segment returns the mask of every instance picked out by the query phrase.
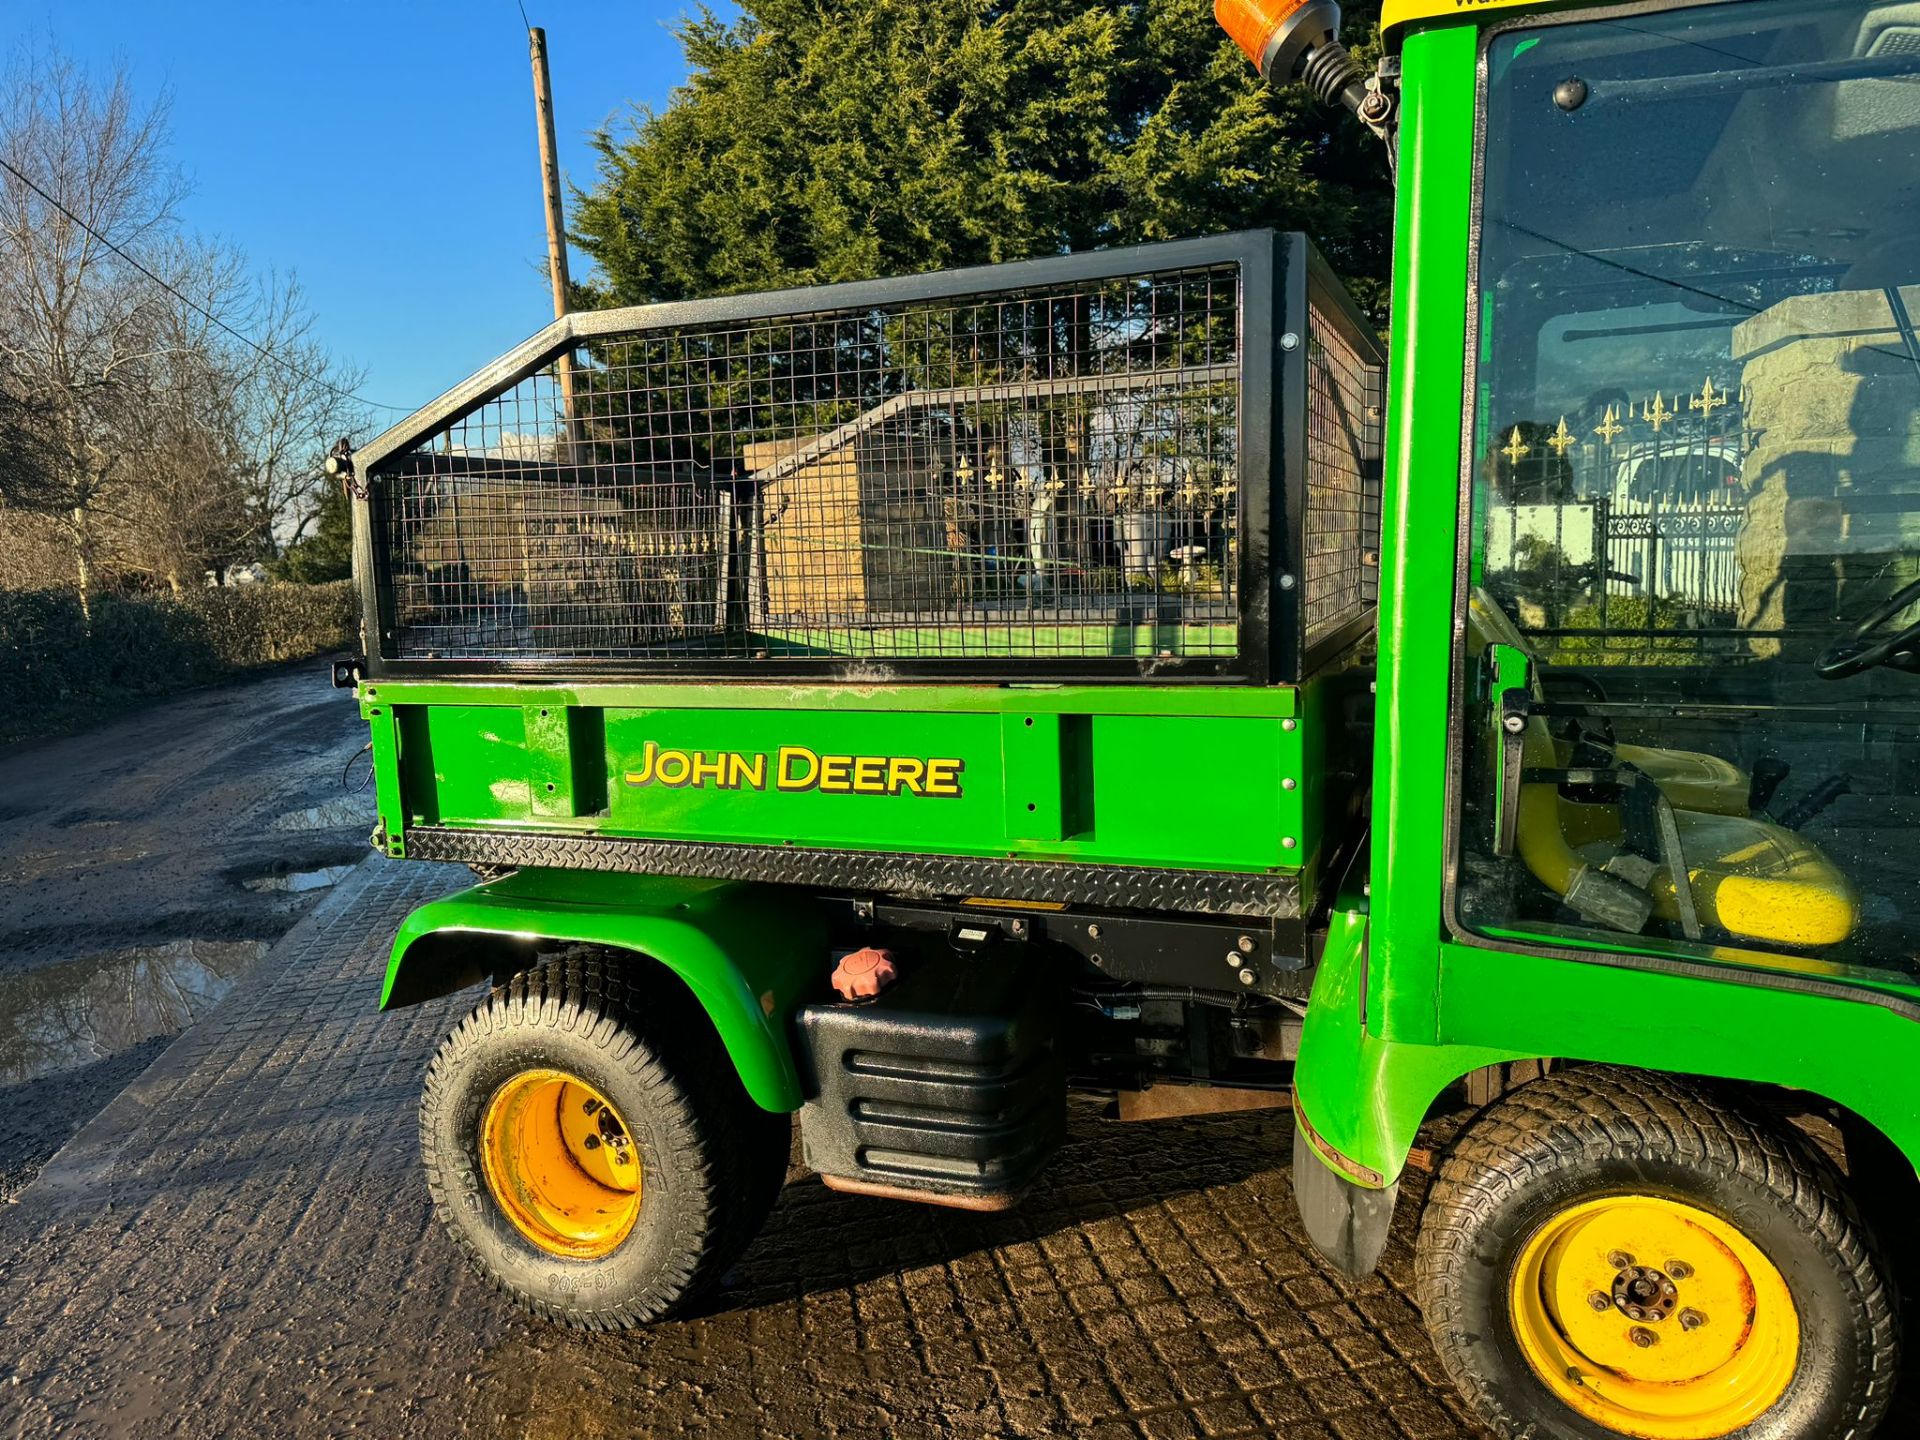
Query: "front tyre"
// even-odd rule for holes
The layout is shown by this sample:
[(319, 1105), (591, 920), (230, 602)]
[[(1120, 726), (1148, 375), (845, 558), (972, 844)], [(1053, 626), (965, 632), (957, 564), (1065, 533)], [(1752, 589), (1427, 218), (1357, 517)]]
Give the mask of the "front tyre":
[(1429, 1332), (1448, 1372), (1485, 1425), (1501, 1436), (1574, 1440), (1634, 1435), (1649, 1440), (1821, 1440), (1869, 1436), (1887, 1407), (1897, 1363), (1895, 1308), (1878, 1256), (1828, 1162), (1796, 1132), (1719, 1101), (1683, 1079), (1619, 1070), (1580, 1067), (1528, 1084), (1483, 1112), (1455, 1143), (1430, 1193), (1417, 1246), (1417, 1285)]
[(522, 974), (495, 990), (443, 1043), (429, 1067), (420, 1115), (423, 1162), (438, 1217), (471, 1263), (503, 1291), (542, 1317), (597, 1331), (660, 1319), (697, 1296), (744, 1249), (770, 1209), (784, 1172), (790, 1121), (760, 1112), (746, 1095), (710, 1025), (689, 997), (663, 987), (632, 995), (619, 960), (577, 952)]

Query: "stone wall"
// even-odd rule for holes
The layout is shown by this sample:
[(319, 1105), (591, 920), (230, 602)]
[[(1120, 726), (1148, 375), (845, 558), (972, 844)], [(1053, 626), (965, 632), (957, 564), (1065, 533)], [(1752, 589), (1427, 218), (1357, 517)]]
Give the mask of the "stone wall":
[[(1805, 638), (1756, 638), (1752, 643), (1758, 656), (1812, 660), (1843, 622), (1858, 618), (1920, 569), (1920, 367), (1907, 353), (1883, 289), (1794, 296), (1743, 322), (1733, 332), (1733, 358), (1741, 370), (1752, 447), (1744, 464), (1748, 506), (1737, 544), (1740, 624), (1755, 630), (1808, 627)], [(1909, 312), (1920, 312), (1920, 285), (1901, 291)]]

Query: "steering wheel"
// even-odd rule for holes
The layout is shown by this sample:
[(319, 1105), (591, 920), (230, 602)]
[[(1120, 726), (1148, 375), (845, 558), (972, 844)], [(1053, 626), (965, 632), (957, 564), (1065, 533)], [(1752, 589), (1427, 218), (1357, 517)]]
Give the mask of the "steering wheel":
[(1884, 664), (1911, 671), (1920, 671), (1920, 621), (1913, 622), (1879, 639), (1870, 638), (1889, 620), (1920, 599), (1920, 578), (1899, 589), (1880, 606), (1857, 623), (1816, 661), (1815, 670), (1823, 679), (1836, 680), (1852, 676)]

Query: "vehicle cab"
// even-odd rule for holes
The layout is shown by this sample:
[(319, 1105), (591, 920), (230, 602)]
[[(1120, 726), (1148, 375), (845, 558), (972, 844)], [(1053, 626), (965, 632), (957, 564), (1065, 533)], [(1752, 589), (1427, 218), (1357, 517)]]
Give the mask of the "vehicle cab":
[[(1840, 1268), (1762, 1256), (1723, 1277), (1765, 1299), (1733, 1349), (1698, 1327), (1648, 1324), (1628, 1295), (1669, 1225), (1742, 1256), (1768, 1202), (1744, 1183), (1765, 1126), (1715, 1108), (1772, 1097), (1851, 1136), (1857, 1176), (1885, 1146), (1907, 1157), (1881, 1173), (1909, 1186), (1920, 1125), (1920, 492), (1920, 13), (1912, 5), (1765, 0), (1611, 7), (1399, 0), (1384, 11), (1397, 197), (1372, 848), (1367, 880), (1317, 977), (1297, 1074), (1301, 1136), (1327, 1178), (1296, 1182), (1328, 1252), (1365, 1265), (1389, 1194), (1433, 1096), (1463, 1073), (1488, 1109), (1443, 1165), (1423, 1222), (1423, 1303), (1449, 1369), (1501, 1434), (1846, 1434), (1888, 1382), (1881, 1282), (1839, 1246)], [(1845, 1358), (1817, 1397), (1803, 1380), (1814, 1335), (1841, 1333)], [(1646, 1076), (1713, 1077), (1677, 1093)], [(1704, 1107), (1692, 1119), (1663, 1107), (1688, 1092)]]

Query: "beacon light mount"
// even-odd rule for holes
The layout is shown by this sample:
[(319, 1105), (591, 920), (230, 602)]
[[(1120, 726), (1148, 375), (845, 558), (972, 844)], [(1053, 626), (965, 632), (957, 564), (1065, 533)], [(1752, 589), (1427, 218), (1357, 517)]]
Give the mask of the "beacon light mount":
[(1339, 39), (1341, 12), (1337, 0), (1215, 0), (1215, 19), (1271, 85), (1301, 82), (1323, 103), (1344, 105), (1375, 133), (1386, 138), (1396, 108), (1381, 75), (1366, 77)]

